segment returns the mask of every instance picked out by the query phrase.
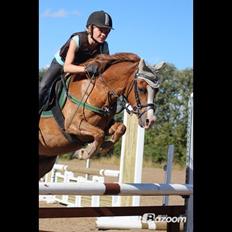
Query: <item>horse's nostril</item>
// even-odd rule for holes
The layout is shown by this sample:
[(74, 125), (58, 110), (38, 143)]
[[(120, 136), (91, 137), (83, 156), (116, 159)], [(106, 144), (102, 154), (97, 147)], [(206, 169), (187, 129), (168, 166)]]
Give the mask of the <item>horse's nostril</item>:
[(150, 119), (146, 119), (145, 124), (146, 122), (146, 126), (150, 126), (149, 127), (153, 125), (155, 121), (154, 119), (148, 120)]

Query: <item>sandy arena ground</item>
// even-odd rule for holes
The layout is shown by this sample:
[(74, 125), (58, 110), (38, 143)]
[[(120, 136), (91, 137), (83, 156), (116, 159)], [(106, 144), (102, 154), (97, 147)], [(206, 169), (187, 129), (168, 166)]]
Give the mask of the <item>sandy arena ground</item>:
[[(95, 232), (100, 231), (96, 227), (95, 222), (97, 218), (60, 218), (58, 219), (39, 219), (39, 231), (42, 232)], [(164, 173), (163, 169), (159, 168), (154, 168), (145, 167), (143, 170), (142, 182), (153, 183), (155, 182), (160, 183), (164, 182)], [(172, 178), (171, 183), (183, 183), (184, 185), (185, 179), (185, 169), (174, 169), (172, 172)], [(141, 205), (145, 206), (154, 205), (162, 205), (163, 197), (156, 196), (158, 197), (141, 197)], [(103, 163), (99, 163), (99, 161), (91, 161), (91, 168), (111, 169), (118, 170), (119, 168), (118, 166), (108, 162), (104, 161)], [(83, 161), (75, 160), (70, 161), (59, 161), (59, 163), (67, 164), (70, 170), (74, 171), (78, 169), (78, 167), (85, 167)], [(180, 204), (184, 204), (184, 198), (177, 196), (170, 196), (169, 201), (170, 205)], [(146, 232), (149, 230), (141, 229), (132, 230), (106, 230), (109, 232), (125, 232), (127, 231)], [(56, 204), (47, 204), (41, 201), (39, 204), (40, 207), (60, 207)], [(109, 178), (105, 180), (109, 182), (115, 181), (115, 179)]]

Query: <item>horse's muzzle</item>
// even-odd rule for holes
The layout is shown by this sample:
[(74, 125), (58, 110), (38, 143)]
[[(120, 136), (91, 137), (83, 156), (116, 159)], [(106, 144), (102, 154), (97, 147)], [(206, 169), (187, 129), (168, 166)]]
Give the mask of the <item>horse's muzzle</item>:
[(145, 121), (145, 125), (144, 128), (147, 129), (148, 129), (154, 124), (156, 120), (156, 116), (152, 116), (154, 117), (147, 118)]
[(152, 128), (150, 127), (154, 124), (156, 120), (156, 116), (154, 115), (150, 116), (152, 115), (148, 115), (144, 114), (140, 119), (139, 117), (139, 125), (143, 128), (147, 129)]

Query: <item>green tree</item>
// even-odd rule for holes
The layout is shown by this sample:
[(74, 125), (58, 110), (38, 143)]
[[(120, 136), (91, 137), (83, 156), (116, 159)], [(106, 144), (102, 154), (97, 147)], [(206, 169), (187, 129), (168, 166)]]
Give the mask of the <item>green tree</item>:
[(151, 130), (147, 131), (145, 135), (145, 157), (149, 158), (151, 157), (154, 162), (158, 162), (160, 163), (166, 160), (167, 150), (169, 144), (174, 144), (175, 148), (175, 161), (178, 163), (183, 164), (185, 160), (186, 150), (187, 136), (186, 138), (187, 131), (188, 109), (188, 101), (191, 94), (193, 90), (193, 73), (192, 69), (177, 70), (173, 64), (167, 64), (160, 74), (161, 82), (160, 89), (156, 97), (156, 103), (157, 107), (156, 112), (157, 120), (154, 126)]

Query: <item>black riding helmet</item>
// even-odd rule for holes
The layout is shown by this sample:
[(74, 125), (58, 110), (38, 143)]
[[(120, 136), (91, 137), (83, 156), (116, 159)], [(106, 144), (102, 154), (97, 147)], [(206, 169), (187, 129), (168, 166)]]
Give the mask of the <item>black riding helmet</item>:
[(112, 20), (111, 16), (107, 13), (103, 11), (96, 11), (92, 13), (91, 13), (87, 21), (86, 27), (88, 27), (90, 25), (94, 25), (98, 27), (102, 27), (106, 28), (113, 29), (112, 26), (113, 26), (112, 24)]

